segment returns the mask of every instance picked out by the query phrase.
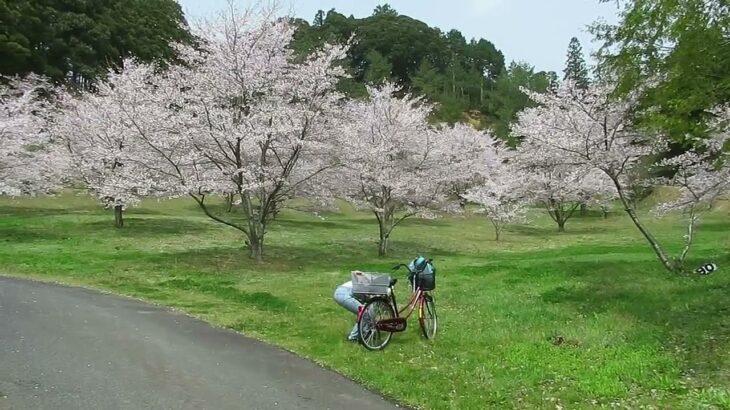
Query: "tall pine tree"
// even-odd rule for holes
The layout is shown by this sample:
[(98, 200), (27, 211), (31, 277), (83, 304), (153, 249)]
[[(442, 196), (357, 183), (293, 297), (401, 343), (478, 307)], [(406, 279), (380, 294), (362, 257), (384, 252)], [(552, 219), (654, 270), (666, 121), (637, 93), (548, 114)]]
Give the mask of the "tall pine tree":
[[(584, 90), (588, 88), (589, 84), (588, 74), (585, 60), (584, 59), (582, 47), (579, 41), (575, 36), (570, 41), (568, 48), (566, 66), (564, 70), (564, 80), (570, 80), (575, 81), (577, 87)], [(587, 212), (587, 205), (584, 201), (580, 206), (580, 214), (584, 216)]]
[(582, 89), (586, 89), (589, 84), (589, 80), (587, 66), (584, 57), (582, 47), (579, 41), (575, 36), (570, 41), (568, 48), (566, 66), (564, 70), (564, 80), (570, 79), (576, 82), (577, 86)]

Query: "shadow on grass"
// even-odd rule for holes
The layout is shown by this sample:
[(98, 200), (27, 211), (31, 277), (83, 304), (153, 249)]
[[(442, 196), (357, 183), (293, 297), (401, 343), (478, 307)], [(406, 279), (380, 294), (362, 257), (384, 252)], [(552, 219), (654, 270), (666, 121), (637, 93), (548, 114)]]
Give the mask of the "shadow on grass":
[(222, 280), (220, 279), (212, 280), (185, 278), (174, 278), (159, 283), (158, 286), (187, 291), (192, 291), (202, 293), (224, 301), (255, 306), (259, 309), (278, 312), (285, 311), (290, 308), (290, 303), (267, 292), (255, 292), (251, 293), (242, 291), (234, 287), (234, 282), (230, 280)]
[[(356, 217), (358, 218), (346, 218), (340, 217), (322, 220), (315, 217), (304, 219), (300, 219), (280, 218), (273, 222), (273, 225), (282, 227), (311, 229), (314, 228), (322, 228), (344, 230), (350, 230), (354, 227), (369, 227), (376, 235), (378, 228), (377, 221), (374, 217), (370, 218)], [(450, 222), (442, 219), (431, 219), (409, 218), (399, 224), (399, 227), (410, 226), (431, 226), (435, 227), (448, 226)]]
[[(0, 205), (0, 217), (46, 217), (72, 215), (99, 215), (97, 216), (108, 215), (113, 221), (114, 215), (112, 209), (107, 209), (100, 205), (79, 204), (68, 207), (63, 207), (23, 206), (25, 207), (6, 205)], [(161, 215), (165, 213), (159, 210), (144, 208), (133, 208), (125, 211), (125, 216), (142, 215)]]
[(145, 237), (163, 235), (197, 233), (211, 229), (211, 224), (200, 221), (181, 218), (164, 217), (156, 218), (144, 218), (126, 217), (124, 221), (124, 228), (119, 229), (114, 227), (114, 220), (111, 214), (109, 220), (100, 220), (89, 222), (83, 224), (85, 230), (118, 232), (120, 234), (127, 237), (143, 236)]
[(0, 243), (4, 242), (21, 243), (41, 241), (58, 241), (66, 239), (68, 235), (65, 235), (61, 232), (57, 230), (44, 227), (15, 226), (5, 227), (0, 226)]
[(404, 263), (419, 255), (425, 255), (436, 259), (455, 258), (463, 255), (455, 251), (436, 247), (431, 244), (403, 240), (405, 241), (390, 241), (388, 256), (378, 257), (377, 241), (351, 241), (337, 243), (327, 247), (320, 246), (304, 247), (269, 245), (269, 256), (273, 260), (289, 259), (293, 263), (311, 267), (345, 267), (349, 269), (367, 269), (363, 265), (364, 261), (373, 261), (370, 266), (376, 266), (382, 269), (386, 266), (391, 267), (397, 263)]
[(0, 217), (20, 217), (24, 218), (28, 217), (51, 216), (59, 216), (73, 214), (100, 214), (104, 212), (103, 208), (96, 206), (76, 206), (69, 208), (34, 207), (31, 206), (23, 207), (4, 205), (0, 205)]
[[(184, 291), (194, 294), (200, 294), (225, 302), (244, 305), (251, 305), (259, 309), (274, 312), (282, 312), (292, 308), (292, 304), (288, 301), (266, 292), (247, 292), (237, 289), (233, 280), (220, 277), (199, 275), (194, 277), (190, 277), (177, 275), (170, 279), (165, 279), (155, 283), (141, 282), (139, 277), (120, 275), (107, 277), (98, 281), (101, 285), (127, 293), (160, 299), (164, 299), (172, 296), (174, 292)], [(216, 302), (210, 301), (194, 305), (197, 306), (207, 304), (211, 307)]]
[(599, 209), (589, 209), (583, 213), (576, 211), (573, 216), (573, 218), (580, 219), (609, 219), (617, 213), (617, 210), (612, 210), (608, 212), (608, 218), (604, 218), (604, 213)]
[(705, 232), (711, 232), (728, 233), (728, 224), (720, 222), (701, 222), (698, 226), (697, 231), (697, 235), (701, 235)]
[[(444, 218), (427, 219), (423, 218), (410, 217), (401, 222), (397, 227), (412, 226), (429, 226), (438, 227), (449, 226), (452, 224), (452, 220)], [(347, 220), (347, 223), (354, 225), (369, 225), (374, 227), (372, 228), (377, 230), (377, 221), (374, 216), (371, 218), (352, 218)]]
[[(67, 239), (82, 238), (91, 233), (96, 234), (100, 232), (132, 238), (144, 238), (182, 234), (199, 233), (211, 229), (212, 225), (199, 220), (180, 218), (161, 217), (155, 218), (131, 217), (125, 218), (125, 227), (121, 229), (115, 228), (113, 214), (108, 214), (109, 218), (98, 218), (96, 214), (93, 221), (85, 222), (77, 222), (73, 220), (49, 219), (48, 221), (40, 220), (36, 221), (32, 224), (17, 223), (15, 214), (8, 224), (4, 224), (0, 215), (0, 242), (12, 242), (19, 243), (43, 241), (59, 241)], [(31, 214), (26, 215), (30, 218), (35, 216)]]
[(592, 225), (590, 226), (583, 226), (572, 224), (568, 221), (565, 227), (565, 232), (559, 232), (558, 229), (557, 224), (544, 226), (522, 225), (510, 225), (507, 231), (521, 235), (538, 237), (542, 238), (549, 237), (556, 237), (556, 235), (565, 236), (604, 233), (610, 231), (611, 226), (608, 222), (605, 227)]
[(239, 275), (247, 272), (268, 273), (289, 273), (293, 271), (336, 270), (346, 272), (357, 269), (389, 270), (394, 264), (406, 262), (418, 254), (425, 254), (439, 258), (458, 257), (458, 253), (452, 251), (427, 247), (405, 242), (393, 242), (393, 250), (389, 256), (374, 260), (377, 255), (377, 247), (375, 243), (345, 242), (327, 246), (320, 246), (316, 243), (309, 246), (299, 246), (270, 244), (266, 245), (263, 263), (257, 263), (250, 258), (248, 251), (243, 246), (217, 247), (187, 250), (182, 252), (154, 253), (136, 256), (138, 260), (144, 261), (150, 268), (158, 270), (163, 266), (175, 271), (200, 272), (221, 275)]
[(334, 221), (314, 219), (297, 219), (279, 218), (271, 224), (277, 228), (312, 229), (317, 229), (321, 228), (330, 229), (348, 230), (351, 229), (350, 220), (340, 220)]

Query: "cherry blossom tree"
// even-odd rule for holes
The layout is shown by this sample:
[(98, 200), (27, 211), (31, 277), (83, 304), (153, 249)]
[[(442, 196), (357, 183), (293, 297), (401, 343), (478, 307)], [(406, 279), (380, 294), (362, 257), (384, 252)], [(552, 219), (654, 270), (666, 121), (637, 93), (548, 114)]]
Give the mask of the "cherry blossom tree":
[(389, 240), (394, 229), (402, 222), (412, 216), (432, 217), (430, 210), (442, 202), (441, 182), (436, 176), (439, 163), (436, 146), (437, 134), (428, 124), (427, 117), (432, 107), (419, 98), (409, 95), (399, 98), (394, 95), (399, 90), (390, 82), (379, 88), (368, 87), (369, 99), (349, 101), (345, 109), (345, 121), (350, 124), (344, 129), (344, 138), (340, 146), (343, 168), (337, 171), (338, 180), (333, 186), (335, 195), (347, 200), (357, 208), (370, 210), (376, 218), (379, 229), (379, 256), (385, 256), (388, 251)]
[(387, 255), (390, 239), (394, 229), (407, 218), (416, 216), (430, 218), (436, 216), (434, 210), (454, 210), (453, 202), (449, 196), (455, 185), (463, 185), (478, 177), (487, 161), (487, 147), (494, 141), (488, 136), (465, 125), (430, 127), (427, 118), (432, 108), (421, 99), (408, 94), (398, 97), (403, 92), (391, 83), (387, 83), (380, 87), (368, 87), (369, 99), (348, 102), (344, 115), (348, 123), (340, 149), (343, 169), (338, 169), (334, 187), (335, 195), (345, 199), (359, 208), (371, 210), (377, 220), (379, 231), (379, 256)]
[(532, 202), (540, 205), (545, 208), (553, 221), (557, 224), (559, 232), (564, 232), (567, 221), (575, 215), (577, 210), (584, 204), (610, 195), (614, 187), (605, 183), (607, 179), (604, 175), (591, 171), (590, 167), (585, 165), (572, 163), (564, 163), (562, 157), (551, 155), (547, 155), (542, 145), (528, 138), (523, 141), (515, 152), (511, 155), (509, 160), (513, 167), (524, 175), (523, 183), (526, 191)]
[(469, 190), (482, 184), (493, 173), (493, 168), (498, 166), (504, 160), (498, 152), (500, 145), (489, 131), (480, 131), (467, 124), (456, 123), (452, 126), (443, 123), (437, 127), (438, 137), (435, 154), (442, 164), (438, 169), (443, 173), (440, 177), (444, 182), (445, 194), (451, 199), (457, 199), (461, 209), (454, 208), (451, 201), (448, 202), (449, 208), (457, 212), (462, 210), (468, 200), (465, 196)]
[(721, 195), (730, 191), (730, 152), (725, 147), (730, 138), (730, 106), (716, 110), (716, 119), (711, 125), (711, 134), (709, 139), (695, 141), (695, 148), (680, 155), (660, 161), (656, 166), (675, 171), (671, 178), (658, 178), (654, 183), (670, 185), (677, 188), (679, 192), (675, 199), (657, 205), (653, 210), (656, 215), (663, 216), (671, 212), (681, 212), (687, 219), (687, 232), (684, 237), (685, 242), (682, 250), (676, 260), (676, 264), (683, 265), (693, 243), (697, 225), (700, 221), (701, 211), (711, 207), (714, 201)]
[(544, 207), (553, 221), (557, 224), (559, 232), (565, 232), (565, 226), (568, 220), (574, 216), (575, 212), (589, 197), (583, 189), (582, 180), (587, 173), (584, 168), (577, 168), (560, 164), (535, 166), (522, 171), (526, 173), (526, 183), (530, 188), (530, 195), (533, 201), (538, 203)]
[(154, 75), (153, 66), (140, 65), (132, 60), (125, 60), (123, 73), (110, 71), (107, 80), (98, 84), (96, 92), (74, 96), (67, 93), (63, 101), (64, 114), (53, 123), (53, 133), (62, 139), (70, 159), (69, 174), (82, 181), (104, 206), (114, 209), (116, 228), (124, 227), (123, 212), (126, 208), (137, 204), (140, 198), (155, 193), (152, 175), (140, 163), (142, 148), (135, 136), (140, 132), (134, 119), (150, 113), (140, 111), (151, 109), (156, 112), (148, 97), (153, 93), (147, 80)]
[(593, 169), (581, 180), (581, 185), (586, 188), (586, 192), (589, 197), (585, 204), (598, 206), (602, 213), (604, 219), (608, 218), (609, 213), (614, 203), (618, 198), (614, 184), (601, 170)]
[(62, 158), (52, 153), (53, 142), (47, 130), (48, 120), (55, 108), (52, 102), (53, 91), (51, 86), (41, 78), (31, 76), (26, 78), (0, 79), (0, 195), (31, 195), (50, 192), (55, 189), (59, 178), (55, 170), (62, 165)]
[[(643, 223), (632, 204), (631, 193), (627, 188), (629, 176), (645, 157), (665, 150), (666, 145), (661, 138), (649, 138), (636, 130), (631, 124), (632, 114), (637, 104), (639, 93), (631, 94), (620, 100), (612, 99), (613, 87), (609, 84), (593, 84), (586, 90), (579, 89), (572, 81), (565, 81), (556, 91), (544, 94), (522, 90), (540, 105), (525, 110), (518, 115), (518, 121), (514, 128), (515, 134), (523, 137), (526, 150), (540, 154), (541, 161), (549, 161), (576, 169), (583, 167), (600, 170), (612, 181), (618, 197), (632, 221), (647, 240), (661, 262), (670, 271), (682, 270), (681, 264), (669, 257), (666, 251)], [(536, 154), (531, 158), (538, 158)]]
[[(335, 91), (335, 85), (345, 71), (335, 63), (345, 56), (347, 47), (327, 45), (301, 62), (294, 63), (293, 52), (289, 47), (295, 27), (287, 18), (273, 19), (273, 10), (251, 9), (240, 11), (232, 5), (229, 10), (198, 28), (197, 33), (203, 46), (202, 50), (180, 47), (181, 65), (170, 68), (161, 75), (149, 76), (144, 83), (145, 98), (135, 105), (124, 104), (124, 116), (135, 130), (133, 137), (140, 148), (134, 160), (151, 180), (149, 185), (169, 195), (186, 195), (192, 197), (208, 218), (243, 232), (251, 256), (258, 261), (263, 258), (265, 233), (288, 199), (298, 192), (310, 195), (319, 194), (300, 189), (336, 164), (330, 147), (337, 134), (333, 119), (342, 96)], [(208, 200), (214, 196), (233, 196), (236, 212), (220, 215)]]
[(527, 206), (529, 201), (527, 177), (524, 173), (510, 164), (498, 161), (491, 166), (488, 175), (482, 184), (470, 189), (465, 196), (467, 200), (480, 206), (480, 210), (492, 223), (495, 233), (495, 240), (499, 241), (504, 228), (509, 224), (526, 221)]

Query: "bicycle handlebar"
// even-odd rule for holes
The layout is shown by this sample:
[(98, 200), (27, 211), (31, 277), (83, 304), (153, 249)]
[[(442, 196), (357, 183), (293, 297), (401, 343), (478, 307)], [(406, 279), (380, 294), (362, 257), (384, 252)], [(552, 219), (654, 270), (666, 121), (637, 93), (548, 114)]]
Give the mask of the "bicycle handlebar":
[[(410, 274), (414, 274), (418, 272), (416, 271), (412, 271), (409, 267), (408, 265), (404, 264), (401, 263), (394, 266), (393, 266), (392, 270), (397, 270), (401, 267), (405, 267), (409, 272)], [(432, 263), (432, 259), (427, 259), (428, 264)]]
[(412, 272), (408, 265), (404, 264), (398, 264), (393, 267), (392, 270), (397, 270), (402, 267), (405, 267), (411, 275), (417, 273), (413, 271)]

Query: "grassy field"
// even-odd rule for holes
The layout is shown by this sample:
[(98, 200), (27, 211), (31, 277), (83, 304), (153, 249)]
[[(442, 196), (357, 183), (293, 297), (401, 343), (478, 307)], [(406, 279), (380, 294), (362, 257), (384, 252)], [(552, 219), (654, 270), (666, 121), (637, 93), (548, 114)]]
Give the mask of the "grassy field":
[[(190, 201), (146, 202), (142, 208), (130, 210), (124, 230), (113, 229), (113, 215), (84, 197), (68, 196), (52, 199), (0, 200), (0, 272), (93, 287), (172, 306), (216, 324), (274, 343), (340, 372), (402, 402), (426, 409), (543, 408), (730, 408), (730, 204), (722, 203), (701, 225), (691, 263), (715, 261), (721, 270), (705, 278), (675, 277), (664, 272), (644, 241), (623, 215), (617, 214), (604, 221), (598, 214), (569, 220), (566, 234), (558, 234), (553, 223), (539, 213), (531, 225), (508, 228), (501, 243), (493, 241), (489, 223), (478, 217), (407, 221), (394, 234), (391, 257), (379, 260), (376, 247), (377, 227), (371, 216), (346, 209), (323, 219), (295, 211), (285, 213), (268, 234), (267, 262), (256, 266), (246, 258), (238, 233), (207, 220)], [(415, 320), (405, 333), (397, 334), (385, 351), (372, 353), (344, 340), (354, 318), (331, 300), (334, 287), (348, 279), (350, 269), (382, 270), (422, 253), (434, 258), (439, 274), (435, 297), (440, 317), (440, 333), (433, 343), (422, 340)], [(682, 226), (672, 218), (648, 223), (673, 251), (680, 246)], [(399, 284), (401, 300), (407, 291)]]

